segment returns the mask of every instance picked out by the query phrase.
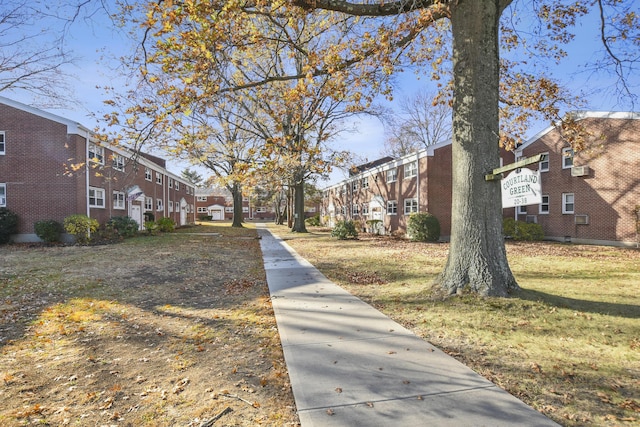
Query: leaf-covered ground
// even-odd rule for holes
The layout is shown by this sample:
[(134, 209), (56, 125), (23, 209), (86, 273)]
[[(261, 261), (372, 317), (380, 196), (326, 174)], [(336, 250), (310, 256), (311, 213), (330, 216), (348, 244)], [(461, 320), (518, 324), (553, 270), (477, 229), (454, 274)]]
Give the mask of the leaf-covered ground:
[(152, 237), (137, 237), (115, 245), (85, 247), (71, 246), (49, 247), (14, 245), (0, 246), (0, 425), (165, 426), (198, 426), (213, 425), (236, 426), (297, 426), (298, 422), (266, 284), (256, 230), (233, 230), (228, 227), (208, 227), (205, 231), (218, 232), (210, 235), (170, 234)]
[(522, 289), (510, 298), (478, 298), (468, 295), (441, 300), (433, 297), (430, 291), (433, 280), (444, 266), (449, 245), (411, 242), (403, 239), (361, 235), (359, 240), (339, 241), (331, 238), (326, 230), (315, 229), (309, 234), (291, 234), (285, 229), (273, 227), (290, 245), (331, 279), (503, 388), (562, 425), (569, 426), (640, 426), (640, 250), (550, 243), (507, 243), (507, 251), (510, 265)]

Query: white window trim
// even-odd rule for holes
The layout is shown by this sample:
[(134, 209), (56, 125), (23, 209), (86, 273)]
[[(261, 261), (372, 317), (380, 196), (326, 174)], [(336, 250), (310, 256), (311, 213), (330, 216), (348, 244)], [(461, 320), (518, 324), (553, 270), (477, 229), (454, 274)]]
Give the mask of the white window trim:
[[(570, 147), (566, 147), (562, 149), (562, 169), (569, 169), (573, 167), (574, 152), (572, 148)], [(567, 160), (570, 158), (571, 160), (571, 164), (567, 164)], [(571, 153), (570, 155), (567, 153)]]
[[(407, 215), (412, 214), (410, 213), (418, 212), (417, 198), (408, 198), (404, 199), (404, 214)], [(415, 206), (415, 211), (414, 209)]]
[(5, 131), (0, 131), (0, 155), (5, 155), (6, 153), (6, 136)]
[(157, 200), (156, 198), (156, 211), (163, 211), (163, 200), (158, 198)]
[[(179, 191), (180, 187), (179, 189), (179, 182), (177, 181), (175, 181), (175, 190), (178, 191)], [(188, 191), (188, 188), (187, 189)]]
[(207, 200), (207, 196), (197, 196), (197, 201), (202, 202), (206, 202)]
[(172, 178), (169, 178), (169, 182), (168, 184), (170, 189), (174, 188), (173, 187), (173, 182), (174, 182)]
[(369, 178), (367, 177), (363, 177), (361, 180), (361, 187), (362, 189), (366, 189), (369, 188)]
[(517, 206), (517, 214), (520, 215), (525, 215), (528, 213), (527, 210), (527, 206), (525, 205), (519, 205), (521, 206)]
[[(565, 214), (574, 214), (575, 212), (575, 194), (573, 193), (562, 193), (562, 213)], [(573, 205), (573, 209), (571, 210), (566, 209), (567, 201), (568, 196), (571, 196), (573, 200), (571, 204)]]
[[(93, 187), (89, 187), (89, 207), (94, 208), (105, 208), (106, 200), (105, 201), (106, 194), (104, 189), (103, 188)], [(99, 191), (102, 195), (101, 199), (103, 204), (91, 204), (91, 191), (93, 191), (94, 195), (93, 199), (96, 201), (100, 198), (96, 196)]]
[(0, 207), (6, 207), (6, 188), (7, 184), (5, 183), (0, 183), (0, 190), (2, 190), (0, 193)]
[(172, 213), (174, 208), (173, 205), (173, 203), (170, 199), (168, 202), (168, 212), (171, 213)]
[[(397, 181), (397, 177), (398, 173), (397, 168), (393, 168), (386, 171), (386, 182), (388, 183)], [(393, 174), (391, 176), (390, 174), (393, 170)]]
[(145, 208), (144, 206), (145, 212), (153, 211), (153, 198), (151, 197), (145, 197)]
[(152, 181), (152, 172), (150, 168), (146, 167), (145, 168), (145, 180), (150, 181)]
[[(539, 169), (538, 167), (539, 172), (548, 172), (549, 170), (550, 163), (549, 158), (549, 152), (544, 152), (546, 153), (541, 153), (541, 154), (546, 156), (546, 160), (539, 162)], [(543, 165), (546, 165), (546, 167), (543, 167)]]
[(363, 203), (362, 206), (362, 214), (364, 215), (368, 215), (369, 213), (369, 204), (367, 203)]
[[(542, 197), (543, 202), (539, 204), (539, 214), (544, 215), (548, 215), (550, 210), (550, 199), (549, 195), (545, 194), (543, 194)], [(547, 207), (547, 211), (543, 210), (543, 206), (545, 206)], [(547, 198), (547, 202), (545, 204), (544, 201), (545, 196)]]
[(417, 161), (413, 161), (404, 165), (404, 179), (406, 179), (411, 178), (417, 176)]
[[(397, 215), (397, 201), (395, 200), (389, 200), (391, 201), (387, 201), (387, 206), (386, 213), (389, 215)], [(390, 207), (392, 207), (393, 205), (395, 212), (390, 212)]]
[(112, 163), (112, 165), (113, 169), (119, 171), (124, 172), (125, 170), (125, 160), (123, 156), (117, 154), (113, 154)]
[(124, 210), (126, 206), (126, 197), (124, 192), (114, 191), (113, 192), (113, 209), (116, 210)]
[[(93, 162), (98, 164), (103, 165), (105, 164), (104, 160), (105, 156), (105, 152), (104, 147), (100, 146), (96, 144), (90, 143), (88, 148), (89, 154), (89, 160)], [(91, 154), (92, 150), (94, 155), (92, 157)], [(93, 151), (92, 149), (93, 146)]]
[(352, 214), (353, 216), (360, 215), (360, 206), (357, 204), (353, 204), (352, 207)]
[(156, 171), (156, 183), (160, 185), (161, 185), (163, 180), (162, 179), (162, 175), (161, 173)]

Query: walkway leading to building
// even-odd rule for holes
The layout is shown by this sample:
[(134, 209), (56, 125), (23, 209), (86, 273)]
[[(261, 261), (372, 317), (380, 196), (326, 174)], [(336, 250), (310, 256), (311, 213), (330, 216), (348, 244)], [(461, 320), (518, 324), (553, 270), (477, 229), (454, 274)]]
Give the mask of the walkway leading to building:
[(375, 427), (403, 426), (558, 426), (555, 423), (476, 373), (330, 281), (284, 242), (271, 234), (264, 224), (258, 224), (267, 279), (298, 413), (303, 427), (360, 426)]

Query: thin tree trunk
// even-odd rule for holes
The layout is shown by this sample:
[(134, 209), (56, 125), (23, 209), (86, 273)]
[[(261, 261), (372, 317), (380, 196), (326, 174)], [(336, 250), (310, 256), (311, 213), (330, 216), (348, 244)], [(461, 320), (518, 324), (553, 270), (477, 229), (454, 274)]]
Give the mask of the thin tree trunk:
[(453, 126), (453, 170), (452, 225), (450, 250), (445, 268), (436, 281), (448, 294), (461, 293), (467, 286), (472, 291), (481, 295), (505, 296), (518, 286), (508, 265), (502, 232), (502, 214), (499, 181), (485, 181), (484, 175), (499, 165), (499, 134), (498, 96), (499, 82), (498, 25), (500, 10), (497, 0), (462, 0), (452, 6), (452, 16), (454, 73)]
[(243, 202), (242, 189), (240, 185), (236, 183), (234, 183), (231, 190), (233, 199), (233, 218), (232, 227), (243, 228)]
[(295, 183), (293, 192), (294, 200), (294, 221), (293, 226), (291, 231), (295, 232), (304, 233), (308, 232), (306, 228), (305, 219), (305, 211), (304, 207), (305, 203), (304, 192), (304, 178), (298, 178)]

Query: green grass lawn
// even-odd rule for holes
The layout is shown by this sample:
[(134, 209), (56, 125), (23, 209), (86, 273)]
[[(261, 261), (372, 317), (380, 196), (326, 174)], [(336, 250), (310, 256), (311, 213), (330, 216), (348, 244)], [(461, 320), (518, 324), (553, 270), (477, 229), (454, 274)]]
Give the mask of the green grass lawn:
[(561, 424), (569, 426), (621, 426), (640, 425), (640, 250), (632, 249), (547, 243), (507, 243), (507, 249), (510, 265), (522, 289), (510, 298), (480, 298), (470, 295), (442, 300), (432, 297), (431, 283), (444, 266), (448, 249), (448, 244), (425, 244), (387, 238), (361, 236), (360, 240), (337, 241), (326, 232), (317, 230), (308, 234), (293, 234), (283, 227), (272, 226), (293, 248), (336, 282), (521, 399)]

